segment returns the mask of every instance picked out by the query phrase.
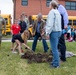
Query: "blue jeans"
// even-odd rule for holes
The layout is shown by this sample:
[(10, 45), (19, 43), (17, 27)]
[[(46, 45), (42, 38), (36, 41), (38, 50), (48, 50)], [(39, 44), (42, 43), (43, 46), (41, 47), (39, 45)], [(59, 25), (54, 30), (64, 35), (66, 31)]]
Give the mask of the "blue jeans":
[(50, 37), (50, 43), (52, 50), (53, 57), (52, 62), (52, 66), (56, 67), (59, 66), (60, 58), (59, 59), (58, 46), (58, 42), (61, 35), (61, 32), (53, 32), (49, 35)]
[[(37, 43), (38, 38), (42, 36), (38, 33), (36, 33), (35, 37), (34, 35), (34, 40), (32, 46), (32, 50), (35, 51)], [(44, 48), (44, 52), (47, 52), (48, 48), (48, 47), (47, 43), (45, 39), (42, 39), (43, 46)]]

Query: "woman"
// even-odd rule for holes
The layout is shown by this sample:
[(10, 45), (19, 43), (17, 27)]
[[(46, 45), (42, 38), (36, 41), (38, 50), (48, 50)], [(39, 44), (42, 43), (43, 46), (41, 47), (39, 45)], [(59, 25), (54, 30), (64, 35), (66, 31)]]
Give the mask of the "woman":
[(50, 41), (50, 42), (52, 50), (53, 57), (51, 65), (53, 68), (58, 68), (60, 66), (59, 63), (60, 60), (58, 52), (58, 44), (59, 38), (61, 35), (61, 17), (57, 9), (58, 5), (56, 1), (51, 1), (50, 4), (49, 9), (50, 7), (50, 12), (49, 12), (46, 25), (45, 30), (46, 28), (45, 32), (46, 30), (46, 35), (48, 39), (49, 37)]
[(23, 33), (27, 28), (27, 24), (24, 20), (24, 16), (22, 15), (21, 14), (19, 23), (20, 29), (21, 27), (20, 33)]
[(15, 53), (15, 50), (18, 46), (19, 54), (22, 55), (23, 55), (22, 51), (21, 50), (21, 45), (23, 44), (25, 47), (26, 48), (30, 50), (32, 49), (26, 45), (26, 44), (28, 37), (29, 34), (27, 30), (25, 30), (22, 34), (18, 34), (14, 36), (14, 39), (17, 44), (16, 45), (13, 49), (12, 53)]
[(34, 21), (33, 22), (32, 16), (30, 16), (28, 17), (29, 23), (29, 27), (32, 26)]

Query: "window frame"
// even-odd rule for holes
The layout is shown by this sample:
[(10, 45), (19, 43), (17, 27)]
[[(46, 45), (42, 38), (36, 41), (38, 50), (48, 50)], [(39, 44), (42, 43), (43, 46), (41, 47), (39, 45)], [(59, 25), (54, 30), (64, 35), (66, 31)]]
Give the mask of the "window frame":
[(72, 26), (72, 20), (69, 20), (69, 21), (68, 25)]
[(49, 5), (50, 1), (51, 1), (53, 0), (46, 0), (46, 6), (49, 7)]
[(73, 20), (73, 25), (76, 26), (76, 20)]
[(4, 19), (6, 23), (7, 26), (8, 24), (8, 18), (4, 18)]
[(28, 0), (21, 0), (21, 5), (24, 6), (28, 6)]
[[(76, 2), (74, 1), (66, 1), (65, 4), (65, 8), (68, 10), (76, 10)], [(72, 4), (75, 3), (74, 5)]]

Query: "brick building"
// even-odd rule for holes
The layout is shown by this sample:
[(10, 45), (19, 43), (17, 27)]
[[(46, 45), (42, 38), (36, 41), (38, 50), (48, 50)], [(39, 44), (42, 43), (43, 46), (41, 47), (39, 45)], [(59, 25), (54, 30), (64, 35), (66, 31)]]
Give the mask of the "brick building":
[[(25, 14), (29, 16), (30, 15), (37, 15), (40, 11), (43, 15), (47, 15), (49, 11), (48, 4), (49, 6), (49, 2), (52, 0), (13, 0), (14, 6), (14, 20), (15, 18), (18, 19), (19, 18), (21, 13), (23, 12), (27, 13)], [(70, 16), (75, 16), (76, 14), (76, 0), (59, 0), (59, 3), (65, 6), (65, 8), (66, 8), (69, 15)]]

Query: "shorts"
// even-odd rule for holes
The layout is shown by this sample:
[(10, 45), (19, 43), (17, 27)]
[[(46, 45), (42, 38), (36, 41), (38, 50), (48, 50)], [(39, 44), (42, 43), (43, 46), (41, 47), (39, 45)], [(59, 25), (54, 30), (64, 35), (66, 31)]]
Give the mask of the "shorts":
[(18, 40), (22, 43), (24, 43), (23, 38), (22, 40), (21, 34), (18, 34), (14, 36), (14, 40)]
[(15, 42), (14, 37), (16, 35), (12, 35), (12, 40), (10, 40), (14, 43)]

